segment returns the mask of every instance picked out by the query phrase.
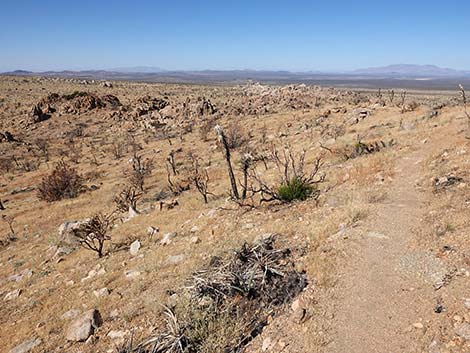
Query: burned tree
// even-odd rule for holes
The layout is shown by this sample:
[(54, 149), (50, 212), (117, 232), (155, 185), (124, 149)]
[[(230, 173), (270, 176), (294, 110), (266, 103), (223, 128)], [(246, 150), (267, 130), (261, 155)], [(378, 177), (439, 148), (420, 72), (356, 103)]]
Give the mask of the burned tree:
[(240, 198), (235, 177), (234, 174), (231, 162), (231, 158), (230, 147), (229, 145), (223, 129), (220, 125), (216, 125), (215, 130), (219, 141), (222, 146), (225, 160), (226, 160), (228, 172), (230, 180), (232, 191), (231, 193), (232, 197), (238, 200)]
[(209, 178), (207, 170), (204, 168), (201, 169), (199, 163), (199, 158), (193, 155), (189, 155), (192, 162), (192, 169), (189, 178), (192, 183), (203, 197), (204, 203), (208, 204), (208, 195), (211, 194), (208, 190), (208, 186)]
[(98, 213), (93, 215), (91, 219), (73, 231), (73, 233), (82, 247), (96, 252), (100, 258), (103, 256), (104, 243), (112, 238), (109, 233), (115, 221), (114, 213), (106, 214)]
[(470, 123), (470, 114), (467, 110), (467, 99), (465, 90), (462, 84), (459, 85), (460, 92), (462, 99), (463, 106), (464, 110), (464, 112), (466, 116)]
[(137, 211), (137, 202), (139, 201), (143, 194), (133, 186), (127, 186), (116, 196), (115, 196), (113, 200), (116, 205), (117, 211), (125, 213), (129, 211), (130, 208)]
[(144, 191), (145, 178), (152, 174), (153, 168), (153, 160), (148, 158), (144, 160), (141, 155), (134, 153), (133, 157), (131, 160), (131, 170), (127, 172), (128, 179), (131, 185), (142, 192)]

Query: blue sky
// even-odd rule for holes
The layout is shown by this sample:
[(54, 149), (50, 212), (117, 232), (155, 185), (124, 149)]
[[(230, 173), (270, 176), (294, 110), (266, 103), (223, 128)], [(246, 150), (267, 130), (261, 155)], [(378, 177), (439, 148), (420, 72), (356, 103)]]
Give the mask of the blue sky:
[(355, 0), (270, 1), (242, 0), (235, 1), (213, 0), (164, 1), (78, 0), (74, 1), (22, 0), (0, 0), (0, 71), (17, 69), (40, 70), (107, 68), (137, 66), (155, 66), (167, 69), (226, 69), (345, 70), (398, 63), (431, 64), (459, 69), (470, 69), (470, 0), (413, 0), (373, 1)]

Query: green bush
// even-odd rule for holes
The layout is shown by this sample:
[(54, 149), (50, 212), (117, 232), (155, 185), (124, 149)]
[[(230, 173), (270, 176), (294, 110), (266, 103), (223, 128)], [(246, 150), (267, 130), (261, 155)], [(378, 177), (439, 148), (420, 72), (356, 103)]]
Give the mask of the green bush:
[(291, 202), (295, 200), (301, 200), (301, 201), (305, 200), (315, 192), (316, 188), (312, 185), (308, 184), (302, 181), (300, 178), (295, 177), (286, 183), (279, 186), (277, 192), (279, 196), (282, 201)]

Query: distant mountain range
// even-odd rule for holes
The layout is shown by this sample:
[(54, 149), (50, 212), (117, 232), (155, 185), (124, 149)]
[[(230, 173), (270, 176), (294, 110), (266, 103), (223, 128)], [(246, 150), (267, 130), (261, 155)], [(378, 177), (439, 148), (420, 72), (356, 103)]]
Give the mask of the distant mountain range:
[(241, 83), (250, 80), (266, 83), (278, 83), (282, 84), (295, 83), (302, 83), (348, 87), (381, 88), (447, 89), (453, 90), (460, 83), (470, 87), (470, 71), (462, 71), (430, 65), (421, 65), (400, 64), (381, 67), (366, 68), (347, 72), (325, 72), (315, 71), (301, 72), (258, 70), (211, 70), (189, 71), (171, 71), (156, 67), (141, 66), (131, 67), (122, 67), (103, 70), (89, 70), (75, 71), (71, 70), (36, 72), (21, 70), (3, 73), (3, 75), (28, 76), (38, 76), (72, 78), (86, 80), (120, 80), (150, 82), (181, 83)]
[(363, 75), (383, 75), (387, 76), (424, 77), (464, 77), (470, 75), (470, 71), (463, 71), (447, 68), (443, 68), (433, 65), (423, 65), (401, 64), (392, 65), (381, 67), (376, 67), (354, 70), (353, 73)]
[(47, 75), (62, 74), (68, 76), (81, 76), (90, 74), (97, 75), (130, 74), (149, 74), (172, 75), (176, 74), (201, 75), (226, 75), (230, 76), (237, 75), (243, 78), (250, 75), (285, 76), (290, 76), (295, 77), (313, 75), (330, 75), (353, 76), (367, 76), (404, 77), (470, 77), (470, 71), (465, 71), (439, 67), (435, 65), (396, 64), (380, 67), (373, 67), (341, 72), (328, 72), (316, 71), (294, 72), (282, 70), (252, 70), (248, 69), (242, 70), (168, 70), (158, 67), (143, 66), (127, 67), (121, 67), (97, 70), (75, 70), (34, 72), (22, 70), (17, 70), (3, 74), (26, 75), (42, 74)]

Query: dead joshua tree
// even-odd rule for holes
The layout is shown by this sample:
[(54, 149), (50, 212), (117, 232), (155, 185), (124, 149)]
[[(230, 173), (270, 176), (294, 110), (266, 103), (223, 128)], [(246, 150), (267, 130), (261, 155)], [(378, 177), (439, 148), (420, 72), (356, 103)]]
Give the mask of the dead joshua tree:
[(459, 85), (460, 92), (462, 99), (463, 104), (464, 112), (470, 124), (470, 114), (467, 110), (467, 100), (466, 93), (462, 84)]
[(391, 105), (393, 104), (394, 99), (395, 95), (395, 91), (392, 89), (393, 90), (389, 90), (388, 93), (389, 100)]
[(400, 105), (402, 109), (402, 112), (404, 112), (405, 105), (405, 101), (407, 92), (406, 90), (401, 90), (400, 95)]
[(220, 125), (216, 125), (215, 129), (218, 139), (222, 146), (225, 160), (226, 160), (228, 172), (231, 184), (232, 191), (231, 194), (234, 199), (239, 200), (240, 198), (235, 177), (233, 171), (231, 160), (231, 155), (229, 146), (223, 129)]

